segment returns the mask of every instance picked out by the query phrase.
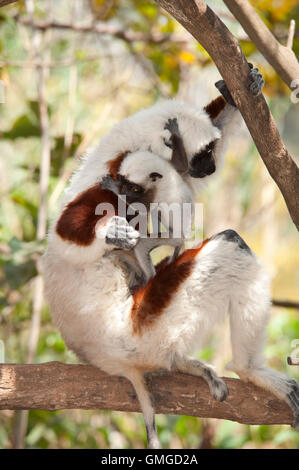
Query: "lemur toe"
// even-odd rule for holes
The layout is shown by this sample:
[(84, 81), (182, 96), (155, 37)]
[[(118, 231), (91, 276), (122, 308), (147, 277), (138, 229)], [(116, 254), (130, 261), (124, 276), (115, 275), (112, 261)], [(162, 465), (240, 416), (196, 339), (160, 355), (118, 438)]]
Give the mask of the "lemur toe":
[(249, 75), (252, 81), (252, 82), (249, 87), (250, 91), (253, 95), (254, 96), (258, 96), (262, 91), (263, 85), (264, 87), (265, 82), (261, 73), (260, 74), (258, 68), (251, 68)]
[(221, 402), (225, 400), (227, 398), (228, 394), (228, 388), (226, 384), (222, 379), (218, 378), (215, 380), (213, 380), (213, 384), (211, 388), (211, 394), (213, 398), (217, 401)]
[(292, 427), (296, 428), (299, 427), (299, 385), (296, 380), (292, 379), (290, 380), (289, 380), (288, 384), (291, 390), (287, 393), (287, 400), (293, 412), (294, 417), (294, 421), (293, 422)]
[(170, 130), (171, 134), (179, 134), (179, 129), (178, 125), (177, 118), (169, 118), (164, 127), (164, 129)]

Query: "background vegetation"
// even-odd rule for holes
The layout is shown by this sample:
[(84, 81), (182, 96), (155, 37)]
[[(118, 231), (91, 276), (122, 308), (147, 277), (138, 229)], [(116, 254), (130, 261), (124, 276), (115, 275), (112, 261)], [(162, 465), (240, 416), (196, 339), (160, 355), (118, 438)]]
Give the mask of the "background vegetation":
[[(5, 344), (5, 362), (52, 361), (76, 362), (74, 355), (67, 350), (56, 328), (52, 325), (48, 306), (39, 300), (41, 294), (38, 272), (38, 259), (45, 246), (43, 215), (48, 222), (56, 212), (61, 193), (69, 177), (78, 164), (80, 156), (119, 120), (160, 99), (175, 96), (203, 105), (218, 94), (213, 85), (220, 75), (205, 51), (173, 20), (156, 7), (155, 3), (141, 0), (44, 0), (34, 1), (30, 0), (0, 9), (0, 78), (5, 89), (5, 101), (0, 106), (0, 338)], [(280, 194), (267, 172), (244, 126), (234, 138), (222, 173), (203, 193), (200, 199), (204, 204), (204, 229), (207, 236), (229, 227), (238, 231), (260, 257), (273, 277), (273, 297), (299, 301), (299, 244), (297, 231), (292, 223)], [(23, 445), (27, 448), (143, 448), (147, 439), (140, 414), (74, 410), (56, 412), (32, 411), (21, 420), (18, 412), (0, 411), (0, 449)], [(287, 426), (247, 426), (227, 421), (206, 420), (182, 416), (158, 416), (157, 425), (163, 446), (171, 448), (189, 447), (242, 448), (299, 448), (299, 434)], [(290, 99), (290, 91), (260, 55), (221, 1), (208, 1), (237, 37), (248, 59), (260, 68), (266, 81), (264, 92), (287, 147), (298, 158), (298, 111)], [(299, 337), (299, 311), (294, 309), (272, 308), (267, 353), (269, 364), (299, 379), (299, 368), (287, 366), (286, 358), (292, 350), (291, 341)], [(299, 19), (297, 0), (257, 0), (252, 2), (270, 29), (282, 43), (286, 43), (290, 18)], [(226, 325), (215, 332), (198, 355), (216, 365), (220, 374), (230, 357), (228, 329)], [(299, 52), (298, 33), (294, 41), (294, 52)], [(25, 423), (25, 433), (19, 428)], [(51, 158), (48, 172), (47, 157)]]

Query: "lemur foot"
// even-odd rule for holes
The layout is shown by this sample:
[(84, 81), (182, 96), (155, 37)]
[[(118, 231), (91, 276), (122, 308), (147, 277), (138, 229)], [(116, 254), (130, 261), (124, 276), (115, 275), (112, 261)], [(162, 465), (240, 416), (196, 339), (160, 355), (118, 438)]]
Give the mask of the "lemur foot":
[(299, 427), (299, 383), (294, 379), (290, 378), (286, 375), (266, 367), (258, 368), (257, 369), (239, 370), (235, 367), (228, 365), (228, 368), (235, 371), (241, 379), (248, 380), (265, 389), (269, 390), (279, 398), (286, 402), (290, 407), (293, 413), (294, 418), (292, 426), (295, 428)]
[(296, 380), (292, 379), (291, 378), (288, 382), (289, 390), (286, 395), (287, 396), (287, 400), (293, 412), (294, 417), (294, 421), (293, 422), (292, 427), (297, 428), (299, 428), (299, 385)]
[[(249, 87), (249, 90), (253, 96), (257, 96), (261, 94), (264, 83), (265, 83), (261, 73), (259, 73), (259, 70), (250, 63), (248, 63), (250, 69), (249, 76), (252, 81)], [(215, 83), (216, 87), (222, 95), (228, 104), (232, 105), (232, 106), (236, 107), (236, 105), (224, 80), (220, 80)]]
[(249, 63), (250, 71), (249, 75), (252, 81), (251, 85), (249, 87), (250, 92), (254, 95), (252, 96), (258, 96), (262, 91), (263, 85), (264, 87), (265, 82), (262, 76), (262, 75), (256, 67), (254, 69), (253, 64)]
[(110, 244), (122, 249), (126, 250), (130, 250), (134, 248), (139, 240), (141, 234), (131, 226), (129, 224), (125, 218), (117, 216), (113, 216), (109, 222), (108, 229), (106, 233), (106, 243)]
[(203, 377), (206, 381), (207, 382), (212, 396), (215, 400), (220, 402), (224, 401), (227, 397), (228, 393), (228, 388), (225, 382), (214, 373), (211, 369), (207, 368), (206, 368), (203, 373)]

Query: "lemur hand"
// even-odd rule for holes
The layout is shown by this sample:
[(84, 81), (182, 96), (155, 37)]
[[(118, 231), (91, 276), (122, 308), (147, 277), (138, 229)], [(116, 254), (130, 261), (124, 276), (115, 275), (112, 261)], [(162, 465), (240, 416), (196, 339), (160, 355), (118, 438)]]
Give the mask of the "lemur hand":
[(169, 130), (172, 135), (177, 135), (179, 136), (180, 134), (178, 125), (177, 118), (169, 118), (166, 124), (165, 123), (164, 129), (165, 129)]
[(178, 125), (177, 118), (169, 118), (164, 127), (164, 129), (168, 130), (171, 133), (170, 138), (168, 141), (165, 137), (164, 140), (165, 145), (172, 149), (173, 145), (173, 137), (177, 137), (180, 138), (180, 133)]
[(133, 228), (127, 221), (124, 217), (113, 216), (109, 222), (109, 225), (106, 234), (106, 243), (110, 244), (122, 249), (126, 250), (130, 250), (134, 248), (138, 242), (140, 237), (140, 233)]
[[(250, 69), (249, 76), (252, 81), (249, 87), (249, 89), (253, 96), (257, 96), (261, 93), (265, 82), (261, 74), (259, 73), (258, 68), (254, 68), (252, 64), (248, 63)], [(216, 87), (220, 92), (225, 99), (227, 103), (235, 107), (236, 105), (224, 80), (220, 80), (215, 83)]]

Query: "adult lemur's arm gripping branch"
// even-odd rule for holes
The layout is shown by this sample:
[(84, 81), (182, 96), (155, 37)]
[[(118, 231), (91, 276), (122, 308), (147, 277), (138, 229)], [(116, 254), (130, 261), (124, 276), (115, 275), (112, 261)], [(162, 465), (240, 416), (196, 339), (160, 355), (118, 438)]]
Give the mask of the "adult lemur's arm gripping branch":
[(236, 104), (241, 112), (261, 156), (270, 174), (280, 189), (294, 223), (299, 231), (299, 198), (297, 197), (299, 184), (299, 169), (286, 148), (280, 136), (273, 118), (265, 100), (262, 95), (256, 97), (252, 96), (248, 90), (250, 84), (247, 61), (237, 40), (220, 19), (206, 4), (203, 0), (191, 0), (187, 2), (183, 0), (157, 0), (158, 4), (168, 12), (178, 21), (198, 40), (211, 56), (220, 72), (230, 91)]

